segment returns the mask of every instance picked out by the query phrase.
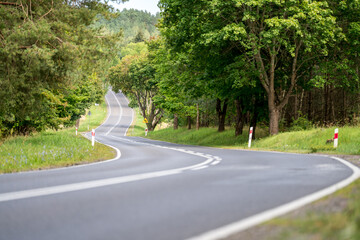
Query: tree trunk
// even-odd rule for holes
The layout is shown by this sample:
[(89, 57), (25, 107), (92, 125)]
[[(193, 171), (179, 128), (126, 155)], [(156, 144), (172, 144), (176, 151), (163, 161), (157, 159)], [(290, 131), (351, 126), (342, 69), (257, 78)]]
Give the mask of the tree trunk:
[[(278, 134), (279, 130), (280, 111), (280, 109), (276, 106), (275, 99), (275, 90), (271, 90), (268, 95), (268, 99), (269, 117), (270, 124), (269, 129), (270, 135), (274, 135)], [(275, 88), (270, 88), (273, 89)]]
[(191, 128), (191, 116), (187, 116), (188, 128), (189, 131)]
[(196, 107), (197, 109), (196, 125), (196, 130), (199, 130), (200, 126), (200, 116), (199, 109), (199, 105), (198, 102)]
[(270, 135), (274, 135), (278, 134), (279, 130), (280, 111), (275, 107), (274, 108), (270, 108), (269, 119), (270, 117)]
[(325, 85), (324, 90), (324, 103), (323, 114), (324, 112), (323, 119), (323, 124), (326, 125), (327, 125), (328, 121), (328, 102), (329, 104), (328, 95), (328, 89), (327, 85)]
[(80, 119), (78, 119), (77, 118), (76, 123), (75, 125), (78, 129), (80, 124)]
[(151, 122), (147, 123), (146, 124), (148, 131), (153, 131), (154, 129), (151, 123)]
[(297, 90), (295, 87), (294, 102), (294, 119), (297, 120), (298, 118), (298, 95)]
[(178, 118), (177, 114), (174, 114), (174, 120), (173, 124), (174, 130), (177, 130), (178, 128)]
[(218, 115), (219, 122), (218, 131), (221, 132), (225, 130), (225, 121), (227, 109), (227, 99), (224, 100), (223, 106), (221, 109), (221, 100), (219, 99), (217, 99), (217, 104), (216, 108)]
[(347, 111), (346, 108), (347, 110), (346, 98), (346, 94), (344, 89), (342, 90), (343, 100), (343, 113), (342, 111), (343, 118), (342, 116), (343, 120), (344, 125), (346, 122), (347, 115)]
[(310, 89), (308, 92), (308, 100), (307, 98), (308, 102), (308, 107), (307, 105), (308, 109), (308, 118), (311, 122), (313, 120), (312, 113), (312, 94)]
[(242, 135), (243, 131), (244, 121), (244, 114), (242, 112), (241, 104), (239, 99), (236, 99), (235, 101), (236, 113), (235, 130), (235, 136), (237, 136)]
[(256, 108), (255, 109), (254, 113), (251, 119), (250, 126), (251, 127), (253, 127), (252, 139), (254, 140), (255, 138), (256, 128), (258, 116), (258, 112)]

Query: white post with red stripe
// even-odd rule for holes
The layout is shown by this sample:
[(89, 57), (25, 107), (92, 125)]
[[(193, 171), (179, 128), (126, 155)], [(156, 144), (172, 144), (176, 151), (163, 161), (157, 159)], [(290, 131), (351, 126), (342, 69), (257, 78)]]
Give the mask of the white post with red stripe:
[(146, 127), (145, 132), (145, 136), (147, 136), (148, 130)]
[(337, 148), (338, 144), (338, 128), (335, 129), (334, 138), (334, 148)]
[(253, 131), (253, 127), (250, 127), (249, 137), (248, 148), (252, 147), (251, 146), (252, 137)]
[(76, 137), (78, 134), (78, 128), (76, 126)]
[(91, 131), (92, 135), (92, 146), (94, 146), (95, 140), (95, 129), (92, 129), (92, 133)]

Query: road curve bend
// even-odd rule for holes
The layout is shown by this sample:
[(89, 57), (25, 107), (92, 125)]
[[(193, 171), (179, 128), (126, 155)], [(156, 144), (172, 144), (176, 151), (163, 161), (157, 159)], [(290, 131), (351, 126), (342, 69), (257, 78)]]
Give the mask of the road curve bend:
[(118, 156), (114, 159), (98, 163), (58, 169), (0, 175), (0, 240), (43, 239), (87, 239), (155, 239), (159, 240), (180, 239), (220, 239), (302, 206), (345, 186), (359, 177), (359, 169), (342, 160), (323, 156), (232, 150), (174, 144), (135, 137), (126, 136), (134, 114), (123, 94), (109, 91), (105, 98), (108, 104), (108, 116), (105, 122), (96, 129), (96, 140), (117, 149)]

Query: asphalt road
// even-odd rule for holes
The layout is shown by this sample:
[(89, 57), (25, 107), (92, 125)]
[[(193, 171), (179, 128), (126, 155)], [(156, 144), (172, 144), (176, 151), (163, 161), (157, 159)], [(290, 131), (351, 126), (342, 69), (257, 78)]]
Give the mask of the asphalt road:
[(110, 113), (105, 123), (95, 130), (97, 141), (110, 145), (118, 149), (120, 154), (117, 159), (89, 165), (49, 170), (0, 175), (0, 239), (9, 240), (34, 239), (38, 240), (59, 239), (153, 239), (160, 240), (198, 238), (215, 239), (225, 232), (240, 230), (239, 225), (244, 226), (255, 216), (262, 217), (264, 212), (286, 206), (293, 202), (320, 191), (355, 176), (353, 169), (338, 160), (321, 156), (230, 150), (172, 144), (140, 138), (124, 136), (132, 120), (133, 111), (128, 107), (126, 98), (120, 93), (108, 92), (107, 97)]

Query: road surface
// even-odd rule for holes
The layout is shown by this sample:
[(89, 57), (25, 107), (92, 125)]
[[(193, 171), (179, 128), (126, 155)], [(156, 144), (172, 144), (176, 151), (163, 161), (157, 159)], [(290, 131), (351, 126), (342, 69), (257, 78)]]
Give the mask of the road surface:
[(203, 147), (179, 145), (140, 138), (124, 136), (132, 121), (133, 112), (123, 94), (110, 92), (106, 96), (109, 106), (109, 115), (105, 123), (96, 129), (96, 140), (117, 149), (118, 157), (112, 160), (94, 164), (58, 169), (0, 175), (0, 239), (9, 240), (32, 239), (36, 240), (91, 239), (154, 239), (158, 240), (181, 239), (216, 239), (246, 228), (280, 213), (289, 207), (293, 209), (303, 204), (324, 189), (328, 191), (348, 183), (358, 176), (357, 170), (335, 159), (320, 156), (218, 149)]

